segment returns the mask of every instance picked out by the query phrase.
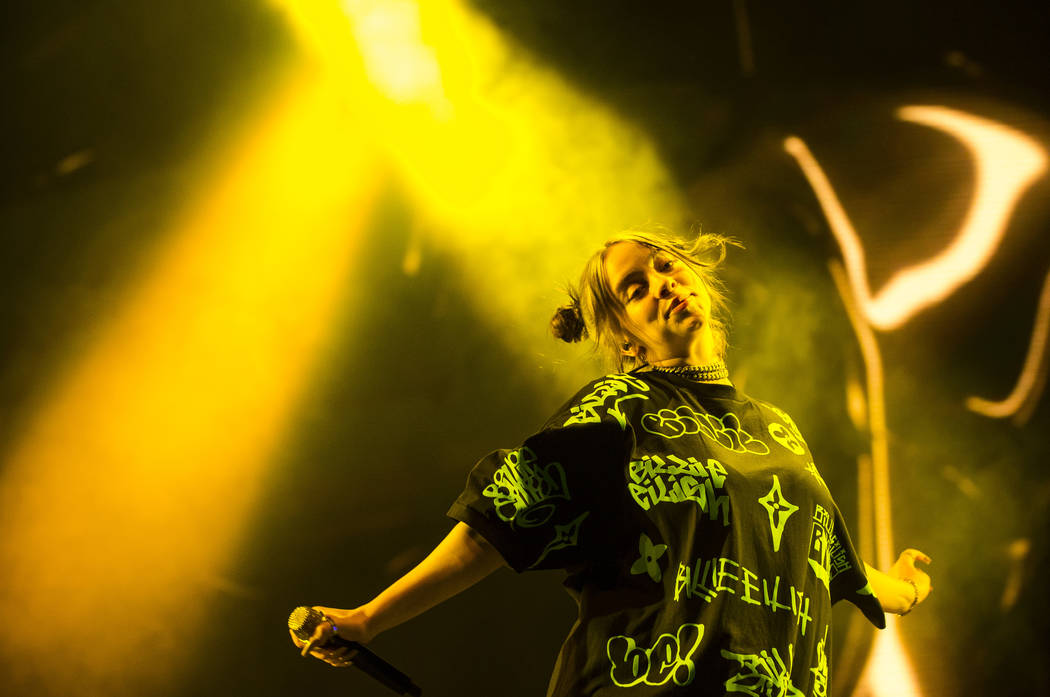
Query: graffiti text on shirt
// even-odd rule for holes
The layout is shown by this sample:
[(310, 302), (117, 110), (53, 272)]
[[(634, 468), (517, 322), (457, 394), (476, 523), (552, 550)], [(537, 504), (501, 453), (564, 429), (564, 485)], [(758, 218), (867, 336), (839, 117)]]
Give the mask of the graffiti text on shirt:
[(792, 432), (797, 439), (804, 442), (801, 432), (791, 417), (787, 413), (775, 406), (767, 404), (772, 411), (780, 417)]
[(782, 446), (797, 455), (801, 455), (805, 453), (805, 441), (798, 427), (787, 413), (771, 405), (766, 405), (775, 413), (788, 425), (786, 426), (776, 422), (769, 424), (768, 429), (771, 436)]
[(818, 580), (830, 591), (830, 582), (832, 525), (830, 513), (817, 503), (814, 511), (809, 554), (809, 564)]
[(794, 686), (791, 680), (791, 672), (793, 664), (793, 644), (788, 644), (788, 663), (784, 662), (776, 648), (772, 648), (768, 651), (763, 650), (758, 654), (738, 654), (722, 649), (721, 654), (724, 658), (736, 660), (740, 665), (740, 669), (736, 675), (728, 679), (725, 684), (725, 692), (738, 692), (754, 697), (805, 697), (805, 693)]
[(686, 404), (673, 409), (662, 409), (657, 412), (644, 414), (641, 420), (642, 429), (650, 433), (671, 439), (687, 435), (702, 434), (707, 438), (734, 452), (764, 455), (769, 454), (769, 447), (762, 441), (755, 438), (744, 430), (738, 417), (730, 411), (720, 418), (711, 414), (697, 412)]
[(547, 522), (556, 508), (551, 499), (571, 500), (564, 471), (560, 463), (554, 462), (541, 467), (534, 452), (526, 446), (509, 453), (504, 460), (504, 464), (495, 472), (492, 483), (485, 487), (483, 495), (493, 499), (494, 508), (500, 519), (507, 523), (525, 528), (536, 527)]
[(729, 498), (723, 491), (727, 472), (721, 463), (713, 459), (708, 459), (706, 465), (691, 457), (684, 459), (674, 455), (667, 455), (666, 460), (658, 454), (630, 462), (628, 488), (635, 501), (644, 511), (661, 502), (674, 503), (693, 501), (713, 520), (721, 519), (724, 526), (729, 526)]
[(695, 665), (691, 658), (698, 647), (704, 634), (704, 625), (687, 623), (678, 628), (676, 635), (666, 633), (659, 636), (651, 648), (645, 649), (638, 647), (634, 638), (621, 635), (611, 637), (607, 642), (607, 655), (611, 664), (610, 677), (617, 687), (628, 687), (641, 683), (651, 686), (663, 685), (673, 680), (676, 685), (683, 686), (691, 684), (695, 676)]
[(853, 568), (848, 559), (847, 551), (839, 542), (836, 535), (832, 534), (830, 541), (830, 579), (833, 580), (841, 573)]
[(791, 452), (797, 455), (803, 455), (805, 451), (801, 440), (797, 438), (790, 430), (780, 423), (774, 422), (768, 425), (769, 434), (776, 442)]
[(813, 697), (827, 697), (828, 687), (828, 672), (829, 666), (828, 657), (825, 651), (829, 627), (825, 626), (824, 636), (818, 644), (817, 649), (817, 665), (810, 670), (814, 674)]
[(679, 601), (683, 594), (690, 599), (696, 597), (710, 603), (721, 593), (726, 592), (736, 596), (739, 601), (754, 605), (764, 605), (774, 613), (780, 610), (788, 611), (794, 616), (803, 636), (812, 618), (809, 614), (810, 598), (792, 585), (784, 584), (789, 604), (784, 603), (781, 594), (781, 578), (777, 575), (771, 584), (734, 560), (721, 557), (708, 559), (697, 558), (693, 567), (680, 562), (675, 582), (674, 601)]
[(572, 415), (565, 421), (564, 426), (575, 424), (598, 423), (603, 419), (602, 410), (606, 416), (611, 416), (626, 430), (626, 417), (619, 407), (622, 402), (632, 399), (649, 399), (646, 395), (636, 393), (649, 391), (649, 386), (643, 381), (629, 374), (618, 374), (609, 376), (595, 384), (593, 391), (584, 397), (579, 404), (570, 408)]

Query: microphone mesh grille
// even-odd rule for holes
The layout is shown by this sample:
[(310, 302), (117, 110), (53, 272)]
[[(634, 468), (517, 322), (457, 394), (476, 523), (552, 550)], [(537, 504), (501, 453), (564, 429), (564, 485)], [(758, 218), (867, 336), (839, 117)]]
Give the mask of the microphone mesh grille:
[(322, 619), (321, 613), (311, 607), (301, 606), (294, 609), (289, 616), (288, 623), (289, 628), (300, 640), (307, 641), (312, 636), (314, 631)]

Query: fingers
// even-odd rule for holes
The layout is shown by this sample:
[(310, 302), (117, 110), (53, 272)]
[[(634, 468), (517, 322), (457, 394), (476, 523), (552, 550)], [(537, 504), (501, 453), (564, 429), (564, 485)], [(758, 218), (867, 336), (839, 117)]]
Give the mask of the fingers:
[(910, 547), (902, 552), (897, 564), (899, 577), (910, 581), (915, 585), (916, 597), (916, 602), (923, 602), (933, 589), (930, 577), (926, 572), (916, 567), (916, 562), (931, 564), (933, 559), (921, 551)]
[(332, 656), (323, 660), (336, 667), (348, 667), (353, 665), (353, 657), (357, 654), (346, 649), (342, 649), (340, 654)]
[(322, 617), (310, 636), (304, 639), (297, 635), (290, 628), (289, 632), (295, 646), (299, 649), (302, 656), (312, 656), (329, 664), (336, 667), (344, 667), (353, 665), (353, 659), (357, 656), (357, 651), (348, 647), (344, 641), (338, 640), (339, 628), (334, 618), (343, 618), (347, 613), (343, 610), (321, 606), (313, 606), (314, 610), (321, 613)]
[(302, 647), (301, 656), (309, 655), (337, 667), (344, 667), (352, 665), (352, 659), (357, 653), (344, 646), (332, 648), (325, 648), (319, 643), (316, 635), (306, 642), (295, 637), (293, 632), (292, 637), (297, 647)]
[(305, 657), (308, 654), (314, 651), (314, 648), (324, 644), (328, 637), (329, 632), (326, 632), (327, 624), (323, 623), (317, 626), (309, 640), (303, 645), (301, 655)]
[(353, 665), (353, 658), (356, 656), (357, 652), (346, 647), (341, 647), (334, 649), (314, 649), (310, 654), (334, 667), (348, 667)]
[(305, 657), (310, 655), (335, 667), (347, 667), (353, 665), (353, 659), (357, 652), (352, 650), (345, 646), (339, 646), (327, 649), (324, 645), (333, 633), (331, 623), (327, 622), (319, 625), (309, 639), (305, 641), (301, 639), (289, 628), (289, 634), (296, 647), (301, 649), (301, 655)]
[(318, 624), (313, 633), (305, 642), (290, 629), (289, 632), (292, 640), (296, 647), (301, 649), (301, 655), (305, 657), (309, 654), (315, 655), (320, 658), (322, 654), (319, 647), (323, 645), (334, 632), (334, 625), (329, 621)]
[(932, 558), (919, 550), (911, 548), (905, 550), (901, 553), (901, 557), (906, 557), (913, 565), (916, 560), (928, 564), (932, 563)]
[(300, 655), (305, 656), (313, 652), (315, 648), (324, 644), (331, 635), (335, 633), (335, 626), (324, 611), (328, 608), (315, 607), (314, 609), (321, 611), (324, 620), (317, 625), (308, 641), (304, 644), (297, 642), (297, 646), (301, 646), (302, 650)]
[(347, 667), (353, 664), (353, 658), (356, 652), (352, 652), (345, 648), (341, 648), (333, 651), (323, 650), (315, 650), (313, 655), (323, 661), (335, 667)]

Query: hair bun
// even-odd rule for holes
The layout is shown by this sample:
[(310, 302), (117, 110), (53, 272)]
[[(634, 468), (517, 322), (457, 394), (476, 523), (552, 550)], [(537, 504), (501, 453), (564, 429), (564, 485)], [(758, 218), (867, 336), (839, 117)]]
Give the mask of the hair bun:
[(551, 329), (554, 336), (568, 343), (578, 342), (587, 336), (587, 331), (578, 300), (574, 299), (573, 303), (561, 307), (557, 309), (551, 320)]

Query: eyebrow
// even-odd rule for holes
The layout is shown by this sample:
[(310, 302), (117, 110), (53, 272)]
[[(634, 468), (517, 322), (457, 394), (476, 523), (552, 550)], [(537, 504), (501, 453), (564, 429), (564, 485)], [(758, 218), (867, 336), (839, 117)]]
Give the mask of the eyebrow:
[[(617, 296), (622, 297), (628, 287), (632, 284), (638, 281), (639, 276), (644, 276), (644, 272), (640, 270), (635, 270), (626, 275), (616, 286), (615, 291)], [(656, 248), (651, 248), (647, 261), (651, 264), (656, 255), (661, 251)]]

